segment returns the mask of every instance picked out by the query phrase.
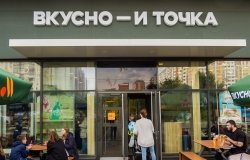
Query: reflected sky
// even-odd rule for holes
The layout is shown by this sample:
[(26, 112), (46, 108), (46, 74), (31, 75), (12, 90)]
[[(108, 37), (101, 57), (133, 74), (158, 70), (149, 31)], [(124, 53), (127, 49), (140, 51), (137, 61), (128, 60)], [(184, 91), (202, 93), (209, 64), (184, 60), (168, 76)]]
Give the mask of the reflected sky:
[(121, 84), (125, 83), (129, 83), (129, 89), (132, 90), (133, 88), (133, 83), (137, 80), (142, 80), (144, 81), (146, 86), (150, 83), (150, 79), (153, 77), (155, 77), (157, 72), (156, 68), (97, 68), (97, 89), (100, 90), (114, 89), (118, 90), (118, 85)]
[(85, 76), (86, 86), (85, 86), (86, 88), (84, 89), (90, 90), (94, 90), (95, 88), (95, 68), (93, 67), (85, 67), (81, 68)]

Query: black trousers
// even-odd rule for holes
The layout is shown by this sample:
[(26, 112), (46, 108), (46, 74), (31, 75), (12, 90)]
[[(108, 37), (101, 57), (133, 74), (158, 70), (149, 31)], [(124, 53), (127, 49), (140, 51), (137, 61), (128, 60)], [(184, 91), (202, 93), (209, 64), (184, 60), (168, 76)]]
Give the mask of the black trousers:
[[(217, 152), (216, 151), (215, 158), (217, 160), (225, 160), (221, 155), (221, 153)], [(227, 158), (231, 155), (232, 155), (229, 150), (228, 152), (224, 153), (225, 157)]]
[(117, 127), (111, 127), (111, 140), (116, 140), (116, 137)]

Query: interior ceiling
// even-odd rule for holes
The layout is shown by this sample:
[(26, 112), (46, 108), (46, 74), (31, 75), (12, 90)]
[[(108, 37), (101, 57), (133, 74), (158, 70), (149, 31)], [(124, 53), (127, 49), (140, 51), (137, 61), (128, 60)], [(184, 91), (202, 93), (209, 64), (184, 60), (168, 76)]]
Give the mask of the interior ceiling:
[(70, 40), (68, 39), (64, 40), (60, 39), (52, 39), (48, 40), (42, 39), (9, 39), (9, 46), (17, 51), (24, 56), (28, 58), (45, 58), (68, 57), (135, 57), (220, 57), (224, 57), (232, 53), (241, 48), (246, 46), (246, 40), (238, 39), (236, 40), (232, 39), (228, 40), (222, 39), (203, 39), (199, 40), (195, 39), (177, 39), (173, 40), (169, 39), (151, 39), (153, 40), (147, 39), (126, 40), (120, 39), (109, 39), (97, 40), (93, 39), (89, 40), (85, 39)]

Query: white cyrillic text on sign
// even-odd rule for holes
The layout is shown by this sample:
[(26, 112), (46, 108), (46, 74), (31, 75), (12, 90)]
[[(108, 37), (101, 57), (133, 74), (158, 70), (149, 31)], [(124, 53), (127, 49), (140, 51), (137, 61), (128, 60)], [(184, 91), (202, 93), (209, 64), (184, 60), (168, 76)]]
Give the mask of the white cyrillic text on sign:
[[(76, 26), (91, 26), (89, 25), (97, 26), (99, 25), (104, 26), (108, 26), (112, 24), (116, 19), (116, 22), (128, 22), (132, 21), (135, 26), (141, 25), (145, 26), (149, 24), (148, 18), (149, 14), (147, 11), (138, 12), (140, 11), (134, 11), (133, 16), (127, 15), (120, 15), (114, 16), (111, 12), (107, 11), (100, 11), (102, 12), (95, 11), (91, 12), (87, 11), (81, 12), (83, 11), (70, 11), (66, 12), (62, 11), (34, 11), (33, 16), (33, 24), (36, 26), (49, 26), (53, 25), (58, 26), (66, 26), (70, 23), (72, 23)], [(153, 11), (150, 16), (155, 19), (155, 25), (159, 26), (164, 25), (169, 26), (173, 26), (179, 23), (185, 24), (183, 25), (187, 26), (218, 26), (218, 23), (215, 17), (213, 12), (206, 12), (208, 13), (200, 12), (178, 12), (170, 11), (166, 12), (162, 11)]]

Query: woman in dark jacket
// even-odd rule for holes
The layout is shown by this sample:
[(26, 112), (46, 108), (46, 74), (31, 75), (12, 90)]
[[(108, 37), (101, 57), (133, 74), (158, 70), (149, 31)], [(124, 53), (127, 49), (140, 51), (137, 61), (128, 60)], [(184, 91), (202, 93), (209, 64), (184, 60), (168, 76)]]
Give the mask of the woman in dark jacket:
[(14, 142), (12, 147), (10, 155), (9, 160), (26, 160), (28, 156), (29, 152), (29, 150), (32, 146), (30, 145), (26, 147), (27, 140), (25, 135), (18, 135), (17, 137), (17, 141)]
[(55, 131), (50, 131), (49, 134), (49, 139), (47, 145), (47, 149), (46, 160), (67, 160), (67, 156), (63, 141), (63, 140), (59, 138), (59, 137)]
[(74, 160), (79, 160), (79, 157), (76, 144), (75, 139), (72, 133), (70, 133), (68, 128), (63, 128), (62, 131), (62, 138), (64, 142), (65, 147), (69, 155), (69, 156), (73, 156), (74, 158)]

